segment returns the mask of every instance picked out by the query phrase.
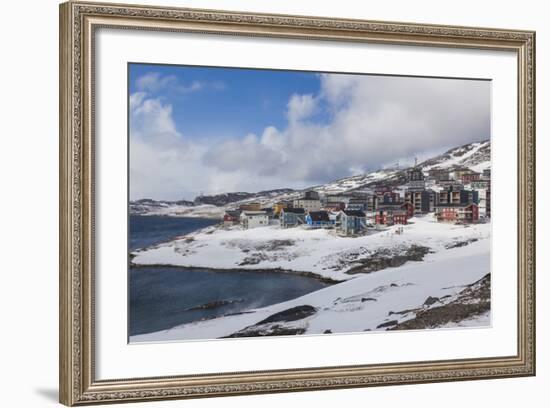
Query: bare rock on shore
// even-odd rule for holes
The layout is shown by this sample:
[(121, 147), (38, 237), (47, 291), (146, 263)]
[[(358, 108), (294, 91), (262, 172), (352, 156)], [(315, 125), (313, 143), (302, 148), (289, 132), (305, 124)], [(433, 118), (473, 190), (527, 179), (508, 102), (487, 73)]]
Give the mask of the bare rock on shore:
[(306, 330), (305, 324), (301, 321), (315, 314), (318, 310), (314, 307), (309, 305), (301, 305), (276, 313), (257, 323), (241, 330), (226, 337), (229, 338), (263, 336), (286, 335), (304, 334)]
[(489, 312), (491, 307), (490, 299), (491, 293), (491, 276), (488, 274), (481, 279), (462, 290), (455, 299), (445, 305), (419, 310), (414, 318), (404, 321), (393, 326), (388, 330), (412, 330), (436, 328), (449, 324), (459, 323), (465, 320), (471, 319)]

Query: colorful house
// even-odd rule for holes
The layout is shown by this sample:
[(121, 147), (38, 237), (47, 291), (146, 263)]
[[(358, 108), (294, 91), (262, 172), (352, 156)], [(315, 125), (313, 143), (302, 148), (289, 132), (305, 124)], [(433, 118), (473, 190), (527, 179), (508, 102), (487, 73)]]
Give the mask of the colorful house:
[(479, 219), (479, 212), (478, 205), (474, 203), (461, 203), (459, 204), (440, 204), (435, 206), (435, 216), (439, 222), (469, 223), (477, 222)]
[(467, 167), (458, 166), (460, 167), (456, 167), (452, 170), (451, 175), (455, 180), (462, 181), (464, 182), (464, 179), (469, 180), (473, 177), (479, 179), (480, 174), (471, 169)]
[(338, 213), (336, 219), (336, 223), (339, 231), (347, 235), (355, 235), (362, 232), (366, 229), (366, 215), (363, 211), (353, 210), (343, 210)]
[(376, 210), (375, 217), (375, 223), (379, 225), (385, 225), (389, 226), (397, 224), (401, 224), (403, 225), (407, 224), (408, 216), (409, 212), (407, 208), (410, 204), (403, 206), (388, 205), (386, 206), (380, 207)]
[(251, 202), (249, 203), (245, 203), (240, 205), (239, 208), (240, 210), (245, 211), (261, 211), (261, 203), (257, 202)]
[(481, 176), (481, 174), (477, 172), (473, 171), (469, 172), (462, 174), (461, 178), (460, 178), (463, 183), (469, 183), (473, 181), (477, 181), (480, 180)]
[(273, 212), (275, 217), (278, 217), (283, 209), (285, 209), (289, 207), (289, 203), (287, 202), (278, 202), (273, 205)]
[(224, 215), (223, 218), (224, 225), (234, 225), (239, 223), (240, 221), (241, 210), (227, 210)]
[(248, 229), (267, 226), (269, 225), (269, 218), (268, 214), (264, 211), (243, 211), (240, 216), (240, 220), (242, 225), (244, 229)]
[(294, 227), (301, 224), (305, 224), (305, 210), (302, 208), (282, 208), (279, 214), (279, 218), (280, 226), (284, 228)]
[(311, 228), (324, 228), (333, 226), (335, 224), (335, 220), (330, 220), (328, 211), (312, 211), (307, 214), (305, 218), (307, 225)]
[(466, 190), (460, 185), (452, 185), (438, 193), (435, 205), (454, 204), (468, 204), (473, 203), (477, 204), (479, 199), (477, 191), (473, 190)]
[(412, 204), (414, 210), (414, 214), (423, 214), (434, 211), (435, 198), (435, 194), (432, 190), (418, 189), (410, 189), (405, 192), (405, 201)]

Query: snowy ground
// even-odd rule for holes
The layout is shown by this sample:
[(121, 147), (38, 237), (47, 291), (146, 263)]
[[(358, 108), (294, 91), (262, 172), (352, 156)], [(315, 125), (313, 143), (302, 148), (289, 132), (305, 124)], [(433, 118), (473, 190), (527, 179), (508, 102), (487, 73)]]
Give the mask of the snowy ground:
[(302, 227), (283, 229), (273, 226), (244, 230), (237, 226), (229, 228), (210, 227), (188, 235), (172, 242), (134, 253), (133, 263), (144, 265), (170, 265), (224, 269), (280, 269), (292, 271), (311, 272), (323, 277), (338, 280), (346, 280), (353, 277), (346, 272), (363, 260), (381, 249), (387, 249), (397, 254), (405, 251), (413, 245), (429, 247), (431, 251), (449, 253), (448, 247), (475, 240), (488, 241), (490, 234), (490, 224), (479, 224), (467, 226), (439, 223), (431, 216), (411, 218), (410, 224), (403, 226), (403, 234), (395, 234), (399, 226), (391, 227), (383, 231), (373, 231), (364, 236), (354, 237), (339, 237), (335, 230), (312, 230)]
[[(247, 230), (210, 227), (172, 242), (135, 253), (134, 262), (138, 264), (166, 264), (215, 268), (264, 269), (279, 268), (291, 271), (307, 271), (342, 282), (290, 301), (243, 313), (187, 324), (163, 331), (131, 337), (132, 342), (200, 339), (236, 336), (282, 334), (312, 334), (384, 330), (415, 318), (422, 311), (456, 303), (471, 285), (490, 274), (490, 224), (463, 226), (435, 222), (432, 216), (412, 218), (411, 224), (404, 227), (404, 234), (395, 234), (397, 227), (355, 238), (340, 237), (332, 230), (308, 230), (304, 228), (279, 229), (275, 226)], [(369, 273), (347, 274), (364, 259), (382, 251), (398, 252), (412, 245), (421, 245), (431, 248), (421, 261), (409, 261), (397, 267), (389, 267)], [(449, 321), (436, 327), (482, 326), (490, 324), (490, 312), (485, 310), (478, 315), (472, 314), (460, 321)], [(474, 303), (480, 300), (473, 298), (464, 303)]]
[[(400, 267), (387, 269), (373, 273), (358, 275), (347, 281), (320, 290), (290, 301), (252, 311), (252, 312), (182, 325), (169, 330), (131, 337), (131, 342), (216, 338), (230, 336), (247, 328), (251, 332), (266, 334), (296, 330), (296, 334), (320, 334), (328, 331), (334, 333), (385, 330), (384, 324), (392, 325), (413, 318), (417, 309), (424, 309), (448, 303), (457, 297), (460, 292), (489, 273), (490, 264), (488, 239), (483, 239), (464, 246), (441, 251), (427, 256), (424, 262), (409, 262)], [(301, 319), (262, 324), (262, 320), (286, 310), (305, 305), (315, 308), (315, 313)], [(455, 323), (451, 322), (443, 327), (485, 325), (489, 324), (489, 314), (485, 313), (479, 316), (472, 316), (466, 321)], [(425, 304), (429, 296), (437, 300), (430, 304)]]

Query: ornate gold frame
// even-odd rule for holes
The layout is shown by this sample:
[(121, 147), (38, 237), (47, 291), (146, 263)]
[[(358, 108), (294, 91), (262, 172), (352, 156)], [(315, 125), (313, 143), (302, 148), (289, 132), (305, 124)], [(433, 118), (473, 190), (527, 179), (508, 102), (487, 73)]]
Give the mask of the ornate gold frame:
[[(354, 387), (380, 385), (524, 376), (535, 375), (535, 32), (525, 31), (309, 17), (126, 5), (70, 2), (60, 4), (60, 401), (66, 405), (182, 398)], [(513, 51), (517, 54), (518, 70), (518, 206), (518, 349), (516, 355), (490, 358), (375, 365), (365, 365), (238, 373), (128, 379), (96, 380), (94, 374), (94, 227), (93, 223), (94, 205), (94, 123), (93, 62), (94, 32), (98, 27), (106, 27), (255, 36), (439, 46)]]

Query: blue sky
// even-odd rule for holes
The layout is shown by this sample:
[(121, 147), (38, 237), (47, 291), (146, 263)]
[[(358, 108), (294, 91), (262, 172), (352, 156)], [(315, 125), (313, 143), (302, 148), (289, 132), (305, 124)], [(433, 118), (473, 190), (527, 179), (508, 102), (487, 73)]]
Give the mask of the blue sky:
[[(180, 66), (141, 64), (129, 64), (130, 94), (143, 90), (136, 80), (146, 75), (157, 74), (162, 78), (173, 77), (169, 84), (178, 86), (167, 86), (152, 90), (151, 96), (157, 96), (172, 105), (174, 120), (178, 129), (182, 130), (187, 138), (198, 139), (204, 142), (206, 138), (234, 138), (249, 133), (261, 133), (267, 125), (281, 128), (285, 125), (287, 102), (293, 93), (308, 94), (318, 92), (320, 87), (319, 76), (313, 73), (304, 72), (206, 67)], [(322, 115), (318, 115), (316, 120), (323, 121)], [(193, 84), (199, 84), (193, 88)]]
[(400, 163), (410, 165), (416, 157), (423, 160), (453, 147), (490, 138), (490, 81), (283, 71), (251, 69), (129, 64), (130, 199), (193, 199), (196, 195), (243, 191), (251, 192), (279, 188), (301, 189)]

